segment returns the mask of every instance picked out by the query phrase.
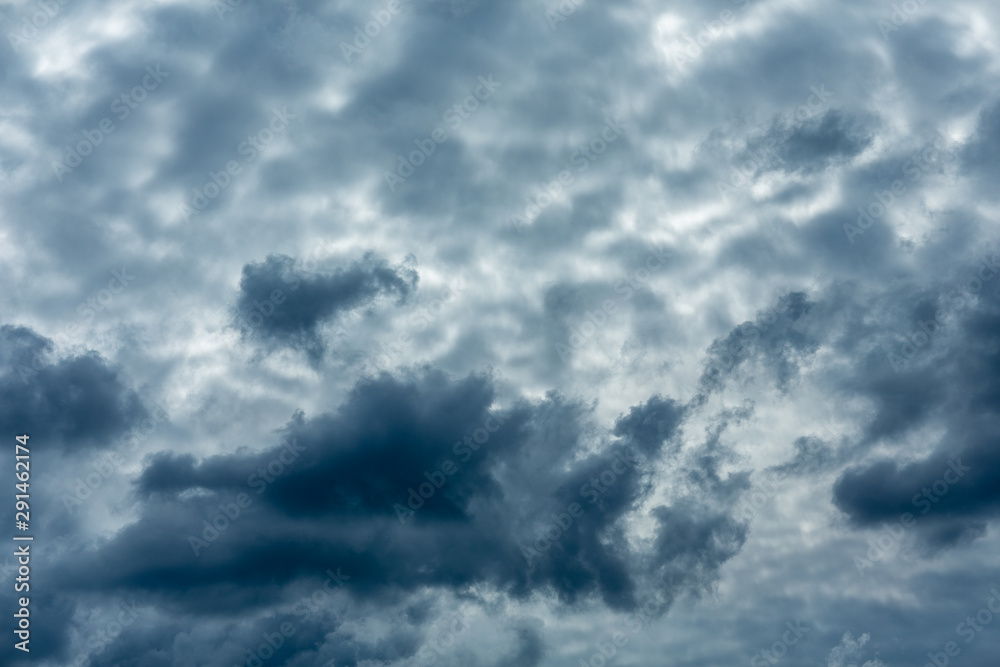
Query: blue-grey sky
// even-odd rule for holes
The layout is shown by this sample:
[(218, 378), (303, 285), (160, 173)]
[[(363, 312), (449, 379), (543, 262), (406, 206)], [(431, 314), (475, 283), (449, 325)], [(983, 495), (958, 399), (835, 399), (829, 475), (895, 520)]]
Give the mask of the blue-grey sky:
[(9, 496), (0, 513), (14, 535), (14, 436), (31, 435), (31, 653), (14, 649), (15, 547), (0, 555), (0, 609), (8, 618), (2, 665), (172, 667), (731, 667), (994, 667), (1000, 648), (1000, 210), (996, 197), (1000, 142), (1000, 6), (984, 0), (821, 3), (813, 0), (511, 0), (0, 1), (0, 438), (7, 438)]

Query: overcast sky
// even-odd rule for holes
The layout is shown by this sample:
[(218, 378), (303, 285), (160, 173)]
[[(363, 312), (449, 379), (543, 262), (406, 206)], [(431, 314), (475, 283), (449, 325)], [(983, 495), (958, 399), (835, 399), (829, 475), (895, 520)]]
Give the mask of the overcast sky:
[(995, 667), (1000, 644), (1000, 209), (996, 199), (1000, 162), (1000, 5), (987, 1), (685, 0), (156, 0), (0, 0), (0, 434), (9, 450), (0, 515), (14, 535), (14, 436), (31, 435), (31, 654), (14, 649), (15, 542), (0, 557), (4, 665), (171, 667), (576, 667), (580, 666)]

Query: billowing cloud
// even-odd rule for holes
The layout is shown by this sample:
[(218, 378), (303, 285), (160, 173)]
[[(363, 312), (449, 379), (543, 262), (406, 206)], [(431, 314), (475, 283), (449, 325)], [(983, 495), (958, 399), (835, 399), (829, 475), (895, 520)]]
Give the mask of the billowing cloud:
[(251, 339), (258, 338), (266, 343), (303, 350), (316, 362), (326, 348), (320, 329), (323, 324), (336, 319), (339, 315), (370, 306), (380, 297), (394, 297), (399, 302), (404, 302), (416, 288), (418, 276), (416, 271), (405, 266), (391, 267), (372, 253), (366, 253), (362, 260), (353, 263), (346, 268), (340, 267), (327, 271), (315, 269), (311, 272), (296, 266), (294, 258), (272, 254), (263, 263), (251, 263), (243, 267), (235, 319), (244, 336)]
[(122, 434), (149, 416), (147, 409), (123, 373), (95, 352), (55, 359), (53, 342), (24, 326), (3, 325), (0, 329), (0, 345), (3, 349), (4, 371), (0, 378), (0, 424), (11, 434), (28, 433), (51, 446), (63, 447), (68, 451), (109, 447)]
[[(31, 594), (32, 652), (1, 648), (3, 665), (384, 667), (639, 664), (716, 665), (921, 665), (941, 654), (970, 667), (994, 666), (998, 643), (984, 616), (998, 581), (1000, 262), (993, 190), (1000, 128), (993, 3), (751, 3), (429, 1), (74, 3), (6, 4), (0, 132), (0, 300), (0, 422), (7, 436), (30, 434), (31, 591), (14, 591), (18, 559), (0, 553), (0, 605), (11, 615), (21, 593)], [(0, 514), (16, 529), (13, 501)]]

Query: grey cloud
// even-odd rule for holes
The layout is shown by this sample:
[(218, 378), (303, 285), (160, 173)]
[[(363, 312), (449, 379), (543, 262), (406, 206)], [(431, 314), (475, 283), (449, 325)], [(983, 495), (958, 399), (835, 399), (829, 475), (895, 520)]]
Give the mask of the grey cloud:
[(247, 264), (243, 269), (240, 284), (240, 293), (235, 306), (234, 321), (246, 338), (258, 339), (271, 347), (288, 347), (304, 351), (314, 362), (321, 358), (327, 347), (320, 330), (321, 326), (345, 313), (374, 305), (381, 297), (394, 297), (397, 303), (405, 302), (417, 287), (418, 273), (405, 265), (393, 267), (372, 253), (366, 253), (364, 257), (346, 267), (309, 271), (297, 265), (292, 257), (271, 254), (264, 262)]

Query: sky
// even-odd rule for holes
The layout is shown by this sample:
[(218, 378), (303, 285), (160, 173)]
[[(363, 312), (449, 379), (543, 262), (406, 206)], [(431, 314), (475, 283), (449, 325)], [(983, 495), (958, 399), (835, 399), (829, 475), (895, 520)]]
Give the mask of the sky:
[[(3, 518), (13, 538), (0, 554), (0, 608), (7, 621), (0, 663), (14, 667), (763, 667), (995, 667), (1000, 644), (1000, 211), (995, 194), (1000, 168), (1000, 5), (986, 1), (683, 0), (199, 0), (0, 0), (0, 438), (5, 438)], [(19, 443), (28, 452), (30, 488), (15, 474)], [(23, 492), (31, 517), (21, 529), (14, 496)]]

